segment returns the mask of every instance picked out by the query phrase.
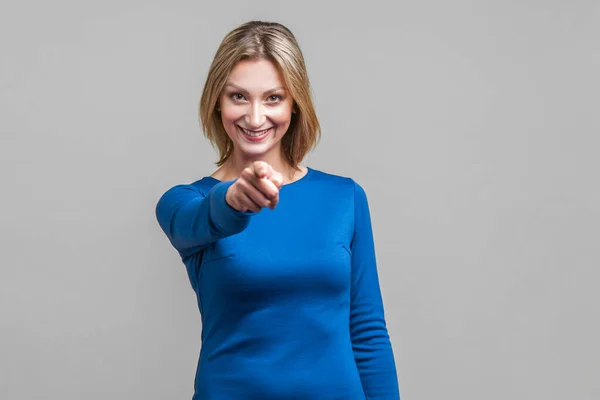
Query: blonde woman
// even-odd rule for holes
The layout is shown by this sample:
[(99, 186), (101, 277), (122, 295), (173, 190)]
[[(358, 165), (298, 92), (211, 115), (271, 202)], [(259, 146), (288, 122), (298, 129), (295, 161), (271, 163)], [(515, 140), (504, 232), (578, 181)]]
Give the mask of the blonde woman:
[(299, 164), (319, 139), (320, 128), (313, 105), (309, 81), (302, 53), (293, 34), (282, 24), (252, 21), (238, 27), (226, 36), (217, 51), (209, 71), (201, 98), (199, 114), (205, 134), (219, 152), (218, 170), (192, 183), (176, 185), (163, 194), (156, 207), (156, 216), (162, 229), (186, 266), (191, 285), (197, 296), (202, 322), (202, 344), (196, 374), (194, 400), (275, 400), (296, 399), (319, 400), (399, 399), (395, 362), (387, 329), (378, 277), (369, 208), (365, 191), (353, 179), (323, 172)]

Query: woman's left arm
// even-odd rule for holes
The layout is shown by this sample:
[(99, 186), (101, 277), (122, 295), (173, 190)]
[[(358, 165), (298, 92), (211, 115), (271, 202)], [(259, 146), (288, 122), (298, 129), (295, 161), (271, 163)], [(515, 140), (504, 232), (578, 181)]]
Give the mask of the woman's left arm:
[(358, 183), (354, 182), (354, 222), (355, 230), (351, 245), (352, 258), (351, 289), (350, 330), (355, 360), (359, 370), (365, 395), (368, 400), (398, 400), (400, 397), (397, 374), (394, 356), (385, 320), (384, 309), (377, 269), (372, 227), (368, 202), (365, 191)]

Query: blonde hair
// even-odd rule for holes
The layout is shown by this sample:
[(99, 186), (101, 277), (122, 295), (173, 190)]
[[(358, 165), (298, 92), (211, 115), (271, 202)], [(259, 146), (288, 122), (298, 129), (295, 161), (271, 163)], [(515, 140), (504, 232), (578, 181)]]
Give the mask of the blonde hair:
[(237, 62), (247, 59), (268, 59), (277, 66), (294, 101), (294, 112), (288, 130), (282, 139), (282, 156), (294, 168), (298, 171), (298, 165), (309, 151), (314, 148), (320, 138), (321, 132), (311, 96), (311, 88), (302, 52), (292, 32), (282, 24), (271, 22), (251, 21), (241, 25), (226, 35), (216, 52), (208, 73), (199, 105), (199, 116), (204, 133), (211, 143), (218, 148), (220, 159), (214, 164), (222, 166), (230, 156), (233, 150), (233, 143), (225, 131), (220, 114), (216, 109), (219, 97), (233, 68)]

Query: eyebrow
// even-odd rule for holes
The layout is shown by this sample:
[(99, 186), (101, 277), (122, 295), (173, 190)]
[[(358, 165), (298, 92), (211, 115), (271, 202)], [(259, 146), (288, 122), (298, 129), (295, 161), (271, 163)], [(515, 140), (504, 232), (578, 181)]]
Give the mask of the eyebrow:
[[(230, 83), (228, 83), (227, 86), (231, 87), (237, 90), (243, 94), (248, 95), (249, 95), (249, 92), (246, 90), (234, 84)], [(278, 90), (286, 90), (285, 87), (279, 86), (274, 88), (273, 88), (263, 93), (263, 95), (266, 95), (270, 93), (274, 92)]]

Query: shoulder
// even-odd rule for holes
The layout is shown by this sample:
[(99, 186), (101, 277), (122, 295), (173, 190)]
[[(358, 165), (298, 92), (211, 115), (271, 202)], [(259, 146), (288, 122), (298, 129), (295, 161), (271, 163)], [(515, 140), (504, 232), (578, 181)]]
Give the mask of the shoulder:
[(204, 178), (191, 182), (174, 184), (162, 189), (158, 197), (158, 200), (156, 206), (156, 213), (159, 214), (170, 211), (175, 207), (183, 202), (193, 201), (195, 199), (206, 197), (208, 193), (216, 181), (204, 177)]
[(311, 168), (311, 179), (317, 182), (322, 182), (327, 184), (336, 185), (352, 185), (354, 181), (351, 177), (343, 175), (336, 174), (317, 169)]
[(331, 200), (330, 204), (334, 204), (336, 211), (343, 210), (350, 216), (349, 219), (354, 221), (355, 226), (362, 226), (366, 223), (370, 224), (370, 216), (369, 203), (365, 189), (353, 177), (324, 172), (315, 170), (313, 176), (314, 182), (323, 182), (323, 187), (317, 189), (320, 194), (327, 193), (324, 197)]
[(346, 193), (350, 195), (359, 197), (359, 200), (366, 199), (366, 193), (363, 187), (353, 178), (349, 176), (331, 173), (316, 169), (312, 169), (312, 179), (316, 182), (321, 183), (329, 188), (337, 191), (340, 190), (342, 191), (337, 193)]
[(206, 177), (200, 179), (192, 182), (185, 182), (175, 183), (163, 189), (161, 197), (167, 196), (171, 196), (175, 194), (180, 193), (194, 192), (204, 196), (209, 192), (212, 187), (218, 181), (215, 181)]

